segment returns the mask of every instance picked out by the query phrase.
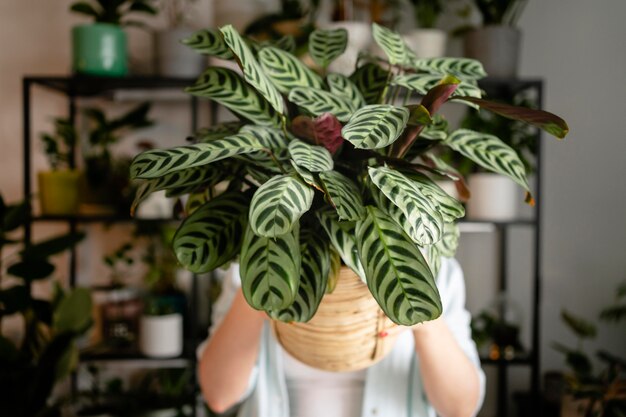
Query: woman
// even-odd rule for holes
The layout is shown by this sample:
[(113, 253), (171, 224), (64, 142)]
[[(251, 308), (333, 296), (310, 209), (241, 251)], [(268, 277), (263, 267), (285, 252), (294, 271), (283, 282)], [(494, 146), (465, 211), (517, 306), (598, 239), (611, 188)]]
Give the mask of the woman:
[(367, 370), (343, 373), (327, 372), (308, 367), (284, 352), (273, 337), (266, 323), (266, 315), (248, 306), (239, 287), (239, 269), (233, 265), (226, 275), (222, 294), (214, 307), (214, 320), (209, 339), (199, 350), (199, 380), (205, 400), (212, 410), (221, 413), (240, 403), (239, 417), (366, 417), (470, 417), (477, 413), (484, 395), (484, 377), (469, 328), (470, 316), (465, 309), (465, 289), (462, 271), (456, 260), (443, 258), (437, 281), (443, 305), (443, 315), (439, 319), (410, 327), (396, 327), (393, 331), (402, 332), (390, 354)]

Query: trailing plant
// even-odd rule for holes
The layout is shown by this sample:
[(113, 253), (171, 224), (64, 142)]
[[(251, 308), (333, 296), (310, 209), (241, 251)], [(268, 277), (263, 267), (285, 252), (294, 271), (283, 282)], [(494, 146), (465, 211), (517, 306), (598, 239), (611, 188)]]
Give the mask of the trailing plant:
[(42, 133), (40, 137), (50, 166), (52, 170), (69, 169), (72, 157), (72, 152), (76, 144), (78, 135), (74, 126), (67, 118), (55, 118), (54, 123), (55, 129), (54, 133)]
[(88, 0), (74, 2), (70, 7), (70, 11), (93, 18), (96, 23), (105, 23), (117, 25), (124, 25), (143, 26), (142, 22), (126, 18), (133, 14), (140, 14), (155, 15), (157, 11), (153, 4), (154, 0)]
[(498, 25), (515, 26), (519, 20), (528, 1), (529, 0), (472, 0), (482, 16), (483, 25)]
[[(553, 347), (558, 351), (564, 354), (566, 363), (571, 372), (566, 377), (567, 390), (575, 399), (587, 401), (581, 414), (587, 417), (621, 417), (626, 415), (626, 359), (605, 350), (599, 350), (596, 354), (597, 359), (603, 364), (604, 368), (598, 373), (594, 372), (591, 357), (583, 349), (584, 340), (594, 339), (598, 334), (597, 325), (564, 309), (561, 314), (562, 321), (578, 338), (577, 347), (570, 348), (560, 343), (554, 343)], [(626, 282), (617, 287), (615, 304), (603, 309), (599, 315), (600, 321), (616, 324), (626, 317)], [(619, 334), (623, 334), (623, 330)]]
[(434, 28), (440, 15), (443, 11), (443, 4), (441, 0), (410, 0), (414, 8), (415, 20), (419, 28)]
[[(351, 77), (315, 73), (290, 53), (275, 46), (250, 44), (229, 25), (217, 31), (202, 31), (204, 42), (193, 43), (197, 50), (237, 61), (244, 75), (225, 68), (209, 67), (187, 92), (213, 100), (231, 110), (241, 120), (214, 126), (198, 132), (192, 145), (142, 152), (132, 161), (131, 177), (141, 182), (137, 204), (153, 191), (165, 190), (172, 196), (190, 193), (204, 202), (181, 223), (172, 243), (180, 264), (197, 273), (204, 273), (239, 258), (243, 293), (250, 306), (283, 321), (307, 321), (313, 316), (328, 285), (332, 259), (335, 253), (368, 284), (369, 290), (387, 316), (400, 325), (411, 325), (440, 316), (442, 307), (435, 281), (441, 256), (453, 256), (460, 235), (454, 221), (464, 216), (464, 207), (435, 184), (433, 178), (452, 178), (463, 188), (461, 178), (434, 155), (438, 147), (449, 147), (493, 171), (510, 177), (527, 191), (527, 201), (532, 202), (523, 164), (513, 150), (494, 135), (463, 129), (450, 132), (439, 110), (449, 100), (483, 108), (538, 126), (561, 138), (569, 131), (564, 121), (551, 113), (499, 104), (482, 99), (476, 80), (486, 75), (479, 62), (461, 58), (418, 59), (397, 33), (374, 24), (373, 37), (388, 57), (385, 61), (361, 59)], [(343, 30), (315, 30), (309, 40), (310, 52), (325, 72), (329, 62), (345, 48), (347, 33)], [(418, 103), (409, 99), (417, 94), (423, 96)], [(219, 193), (214, 185), (227, 183)]]
[[(0, 324), (4, 318), (20, 316), (22, 325), (22, 339), (18, 341), (4, 333), (0, 333), (0, 404), (3, 413), (14, 417), (46, 416), (57, 415), (57, 404), (49, 400), (54, 386), (69, 375), (76, 364), (78, 352), (75, 340), (87, 331), (91, 324), (91, 300), (89, 291), (81, 288), (65, 291), (55, 282), (51, 299), (36, 298), (31, 290), (34, 283), (46, 280), (56, 271), (49, 258), (70, 249), (83, 238), (83, 234), (69, 234), (52, 238), (35, 244), (24, 241), (19, 232), (27, 222), (30, 210), (27, 202), (7, 205), (0, 195), (0, 284)], [(12, 253), (5, 257), (2, 250), (12, 248)]]

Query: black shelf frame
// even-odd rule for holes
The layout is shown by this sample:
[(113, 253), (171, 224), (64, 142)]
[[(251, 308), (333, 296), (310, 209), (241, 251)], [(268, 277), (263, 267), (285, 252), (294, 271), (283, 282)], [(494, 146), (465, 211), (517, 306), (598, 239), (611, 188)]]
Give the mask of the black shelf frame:
[[(154, 90), (172, 89), (181, 90), (195, 83), (195, 79), (156, 77), (134, 77), (112, 78), (75, 75), (73, 76), (27, 76), (22, 79), (23, 155), (23, 193), (25, 201), (32, 196), (32, 103), (34, 86), (64, 95), (68, 101), (67, 112), (69, 121), (75, 125), (79, 98), (111, 95), (118, 90)], [(96, 355), (82, 354), (81, 362), (98, 361), (147, 361), (154, 363), (186, 360), (191, 371), (194, 384), (194, 400), (199, 392), (196, 371), (196, 347), (198, 346), (199, 332), (197, 320), (198, 300), (198, 278), (194, 273), (189, 306), (189, 317), (190, 339), (186, 340), (184, 352), (180, 357), (168, 359), (148, 358), (138, 354), (117, 354)], [(174, 219), (134, 219), (130, 217), (117, 215), (107, 216), (98, 215), (58, 216), (49, 216), (33, 215), (32, 208), (24, 228), (24, 239), (27, 244), (32, 241), (32, 229), (35, 223), (54, 222), (67, 224), (70, 232), (76, 232), (80, 224), (95, 223), (107, 224), (139, 222), (155, 222), (160, 223), (178, 221)], [(197, 96), (189, 96), (190, 112), (190, 134), (198, 129), (199, 104)], [(69, 262), (69, 285), (74, 288), (77, 283), (77, 251), (75, 247), (70, 251)], [(76, 149), (71, 149), (70, 167), (76, 167)], [(77, 387), (76, 373), (72, 373), (71, 387), (74, 392)], [(191, 403), (194, 417), (197, 413), (197, 402)]]

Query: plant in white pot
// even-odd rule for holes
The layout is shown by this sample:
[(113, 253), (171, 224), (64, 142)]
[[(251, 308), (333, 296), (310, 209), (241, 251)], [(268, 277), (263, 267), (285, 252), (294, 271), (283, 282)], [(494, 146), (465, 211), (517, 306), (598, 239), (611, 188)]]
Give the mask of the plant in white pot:
[(437, 21), (444, 9), (442, 0), (411, 0), (414, 10), (415, 20), (417, 27), (403, 37), (418, 58), (434, 58), (444, 56), (446, 49), (447, 33), (440, 29), (436, 28)]
[(122, 26), (143, 26), (142, 22), (128, 19), (128, 15), (139, 14), (155, 15), (157, 10), (152, 6), (153, 0), (87, 0), (74, 2), (69, 9), (73, 12), (94, 18), (94, 23), (75, 26), (72, 31), (73, 70), (78, 73), (100, 76), (124, 76), (128, 73), (127, 38)]
[[(184, 219), (172, 241), (179, 263), (197, 273), (210, 271), (236, 259), (240, 264), (243, 295), (253, 308), (267, 312), (285, 349), (303, 362), (327, 369), (344, 370), (364, 367), (381, 358), (393, 342), (380, 345), (378, 332), (387, 320), (404, 326), (438, 318), (442, 308), (435, 281), (441, 256), (453, 256), (459, 235), (454, 220), (464, 215), (463, 207), (434, 184), (431, 177), (458, 177), (446, 170), (432, 152), (438, 147), (451, 147), (493, 170), (512, 177), (529, 193), (522, 164), (514, 151), (496, 137), (464, 129), (448, 133), (436, 112), (448, 100), (477, 105), (533, 123), (562, 138), (568, 130), (564, 121), (550, 113), (492, 103), (481, 99), (475, 80), (485, 75), (480, 63), (463, 58), (418, 59), (395, 31), (373, 24), (374, 39), (389, 57), (386, 62), (362, 61), (349, 78), (332, 72), (322, 78), (291, 54), (271, 45), (260, 45), (244, 39), (230, 25), (213, 32), (202, 49), (237, 60), (244, 75), (219, 67), (208, 68), (188, 92), (223, 104), (242, 120), (202, 129), (193, 145), (143, 152), (132, 161), (131, 177), (142, 182), (136, 200), (141, 200), (155, 190), (168, 189), (171, 195), (190, 193), (203, 195), (207, 202)], [(313, 57), (328, 63), (341, 53), (347, 41), (344, 31), (320, 30), (312, 33), (308, 47)], [(301, 347), (314, 342), (326, 347), (331, 339), (341, 349), (318, 349), (324, 356), (307, 357)], [(411, 94), (424, 94), (419, 103), (407, 104)], [(225, 192), (215, 193), (215, 183), (228, 182)], [(395, 96), (407, 98), (406, 105), (392, 105)], [(333, 315), (326, 311), (328, 302), (339, 308)], [(332, 332), (317, 331), (331, 326)]]
[(465, 56), (481, 61), (489, 75), (494, 77), (511, 78), (517, 75), (519, 57), (521, 45), (521, 32), (516, 26), (528, 0), (472, 0), (482, 17), (482, 26), (466, 32), (464, 40)]

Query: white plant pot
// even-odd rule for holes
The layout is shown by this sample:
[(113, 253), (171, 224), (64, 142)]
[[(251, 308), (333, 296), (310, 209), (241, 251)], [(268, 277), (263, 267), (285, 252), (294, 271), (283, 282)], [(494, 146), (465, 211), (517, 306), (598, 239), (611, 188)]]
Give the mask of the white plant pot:
[(154, 47), (157, 73), (162, 76), (170, 77), (191, 78), (196, 77), (204, 71), (205, 63), (205, 58), (188, 47), (182, 44), (181, 40), (187, 38), (193, 34), (194, 30), (186, 28), (178, 28), (164, 31), (155, 32), (154, 37)]
[(459, 195), (458, 191), (456, 187), (455, 181), (449, 180), (440, 180), (435, 183), (449, 195), (457, 200), (459, 200)]
[(466, 208), (468, 219), (484, 220), (505, 221), (512, 220), (517, 217), (517, 199), (520, 198), (520, 192), (517, 185), (510, 179), (501, 175), (488, 173), (479, 173), (470, 175), (468, 183), (471, 195)]
[(158, 315), (145, 315), (141, 317), (140, 326), (140, 350), (145, 356), (157, 358), (168, 358), (180, 356), (183, 351), (183, 318), (181, 314)]
[(507, 26), (487, 26), (467, 32), (464, 39), (464, 44), (465, 56), (478, 60), (482, 63), (487, 74), (492, 77), (509, 78), (516, 77), (518, 70), (518, 66), (521, 47), (521, 30)]
[(446, 51), (447, 35), (445, 31), (438, 29), (416, 29), (403, 36), (406, 43), (418, 58), (435, 58), (445, 56)]
[(368, 48), (372, 41), (371, 26), (367, 23), (351, 21), (344, 21), (324, 25), (324, 29), (335, 29), (342, 28), (347, 30), (348, 34), (348, 43), (345, 52), (332, 62), (328, 68), (329, 72), (334, 72), (346, 75), (350, 75), (354, 71), (359, 52)]

